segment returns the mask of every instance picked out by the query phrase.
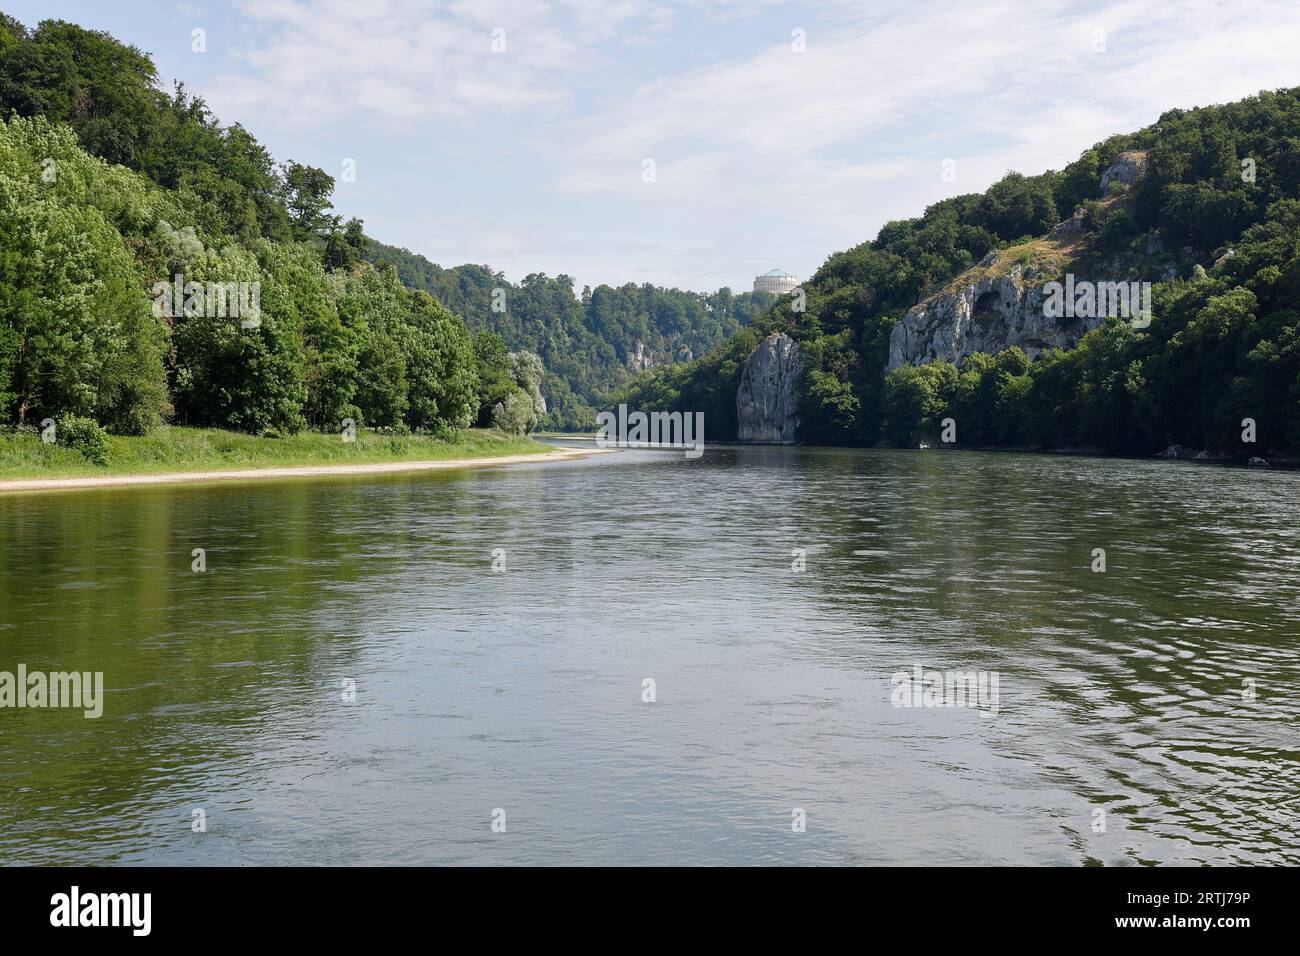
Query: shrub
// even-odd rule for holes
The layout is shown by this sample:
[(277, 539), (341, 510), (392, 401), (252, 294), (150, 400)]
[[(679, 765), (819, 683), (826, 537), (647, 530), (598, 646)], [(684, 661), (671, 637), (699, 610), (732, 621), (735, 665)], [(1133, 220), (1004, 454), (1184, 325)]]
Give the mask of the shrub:
[(494, 406), (492, 413), (492, 426), (509, 434), (522, 435), (527, 434), (537, 424), (537, 415), (533, 399), (523, 389), (517, 388), (501, 402)]
[(364, 416), (360, 408), (354, 404), (343, 404), (338, 409), (338, 419), (337, 426), (340, 431), (344, 428), (344, 423), (347, 419), (351, 419), (356, 429), (360, 430), (365, 424)]
[(1136, 224), (1131, 215), (1125, 210), (1121, 209), (1111, 214), (1101, 227), (1099, 238), (1102, 246), (1108, 249), (1115, 249), (1132, 238), (1138, 232)]
[(111, 452), (111, 445), (107, 432), (91, 419), (68, 415), (57, 423), (56, 442), (78, 452), (90, 462), (99, 466), (107, 466)]

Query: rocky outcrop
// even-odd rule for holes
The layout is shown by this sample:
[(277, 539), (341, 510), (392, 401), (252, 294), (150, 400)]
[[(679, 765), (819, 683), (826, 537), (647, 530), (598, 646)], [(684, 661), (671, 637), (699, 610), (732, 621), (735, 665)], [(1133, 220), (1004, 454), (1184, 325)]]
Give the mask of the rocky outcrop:
[(1053, 227), (1048, 236), (1049, 239), (1067, 243), (1073, 242), (1083, 237), (1086, 231), (1086, 223), (1083, 210), (1079, 208), (1070, 219), (1065, 220)]
[(1101, 193), (1103, 197), (1109, 194), (1111, 185), (1117, 183), (1130, 186), (1140, 178), (1146, 170), (1147, 162), (1147, 153), (1143, 151), (1127, 151), (1119, 154), (1114, 162), (1103, 173), (1101, 181)]
[(1005, 275), (989, 275), (913, 307), (893, 328), (890, 338), (887, 369), (941, 359), (957, 365), (968, 355), (978, 352), (994, 355), (1011, 346), (1019, 347), (1032, 359), (1048, 348), (1072, 348), (1084, 334), (1102, 323), (1101, 318), (1052, 318), (1045, 315), (1043, 286), (1055, 276), (1035, 266), (1024, 268), (1017, 263)]
[(787, 444), (795, 441), (798, 424), (797, 407), (798, 403), (797, 382), (804, 365), (803, 353), (794, 341), (784, 333), (773, 333), (763, 340), (746, 359), (736, 397), (738, 441), (750, 443)]
[[(1088, 216), (1082, 208), (1052, 229), (1047, 238), (1055, 247), (1046, 251), (1040, 241), (1020, 249), (1021, 263), (1007, 265), (1011, 253), (994, 251), (942, 293), (925, 298), (906, 313), (891, 331), (887, 370), (941, 359), (959, 366), (966, 356), (978, 352), (994, 355), (1010, 347), (1020, 347), (1031, 360), (1047, 349), (1066, 349), (1074, 347), (1082, 336), (1103, 324), (1103, 317), (1058, 317), (1044, 308), (1047, 282), (1062, 281), (1060, 273), (1080, 259), (1073, 246), (1089, 242)], [(1148, 153), (1135, 150), (1120, 153), (1100, 178), (1103, 197), (1138, 182), (1148, 169)], [(1093, 262), (1090, 270), (1118, 278), (1134, 271), (1134, 264), (1117, 255), (1105, 265)], [(1157, 262), (1144, 264), (1139, 271), (1166, 280), (1177, 274), (1177, 265)], [(1168, 259), (1160, 235), (1154, 229), (1146, 237), (1146, 256)], [(1101, 205), (1112, 209), (1123, 200), (1115, 199)]]
[(634, 351), (629, 353), (625, 360), (625, 365), (630, 372), (639, 372), (659, 364), (642, 341), (637, 340), (634, 347)]

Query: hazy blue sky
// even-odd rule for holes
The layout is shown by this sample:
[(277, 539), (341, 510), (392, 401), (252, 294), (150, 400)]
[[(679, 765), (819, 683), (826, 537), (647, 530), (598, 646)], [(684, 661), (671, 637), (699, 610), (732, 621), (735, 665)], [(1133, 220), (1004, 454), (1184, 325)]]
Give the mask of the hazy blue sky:
[[(203, 94), (223, 122), (242, 122), (281, 160), (292, 158), (340, 174), (345, 159), (356, 159), (358, 181), (337, 187), (336, 208), (365, 219), (369, 233), (445, 264), (484, 262), (517, 279), (530, 272), (568, 273), (582, 283), (641, 281), (699, 289), (748, 288), (753, 276), (774, 266), (808, 277), (828, 254), (868, 239), (889, 219), (913, 216), (944, 195), (981, 190), (1010, 168), (1029, 173), (1060, 167), (1099, 139), (1153, 122), (1164, 109), (1229, 101), (1262, 89), (1300, 85), (1300, 3), (1295, 0), (1123, 0), (1119, 2), (765, 2), (624, 0), (233, 0), (201, 3), (2, 0), (0, 8), (29, 24), (51, 16), (106, 30), (152, 54), (166, 83), (178, 77)], [(943, 160), (956, 160), (957, 183), (942, 180)], [(206, 52), (191, 51), (194, 29), (206, 30)], [(504, 30), (504, 50), (493, 52), (493, 30)], [(654, 182), (644, 181), (646, 159), (654, 160)]]

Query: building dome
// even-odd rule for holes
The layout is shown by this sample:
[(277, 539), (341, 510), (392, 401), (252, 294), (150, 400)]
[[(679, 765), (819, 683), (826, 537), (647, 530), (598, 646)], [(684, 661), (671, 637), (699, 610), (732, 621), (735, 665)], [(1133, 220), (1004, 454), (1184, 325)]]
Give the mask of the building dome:
[(754, 292), (766, 292), (778, 295), (788, 294), (800, 286), (798, 277), (779, 269), (772, 269), (754, 279), (753, 288)]

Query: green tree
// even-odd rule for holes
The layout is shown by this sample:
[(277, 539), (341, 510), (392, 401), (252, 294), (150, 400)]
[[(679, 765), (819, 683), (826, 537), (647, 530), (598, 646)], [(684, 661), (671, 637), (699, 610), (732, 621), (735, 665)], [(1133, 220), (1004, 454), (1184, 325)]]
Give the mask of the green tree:
[(282, 173), (285, 185), (286, 204), (294, 237), (301, 241), (310, 241), (324, 237), (338, 228), (339, 218), (328, 213), (332, 206), (330, 199), (335, 185), (334, 179), (321, 169), (289, 161), (284, 167)]
[(474, 335), (473, 342), (478, 385), (476, 399), (477, 404), (476, 423), (482, 428), (490, 425), (493, 408), (516, 388), (510, 357), (502, 337), (495, 332), (481, 331)]

